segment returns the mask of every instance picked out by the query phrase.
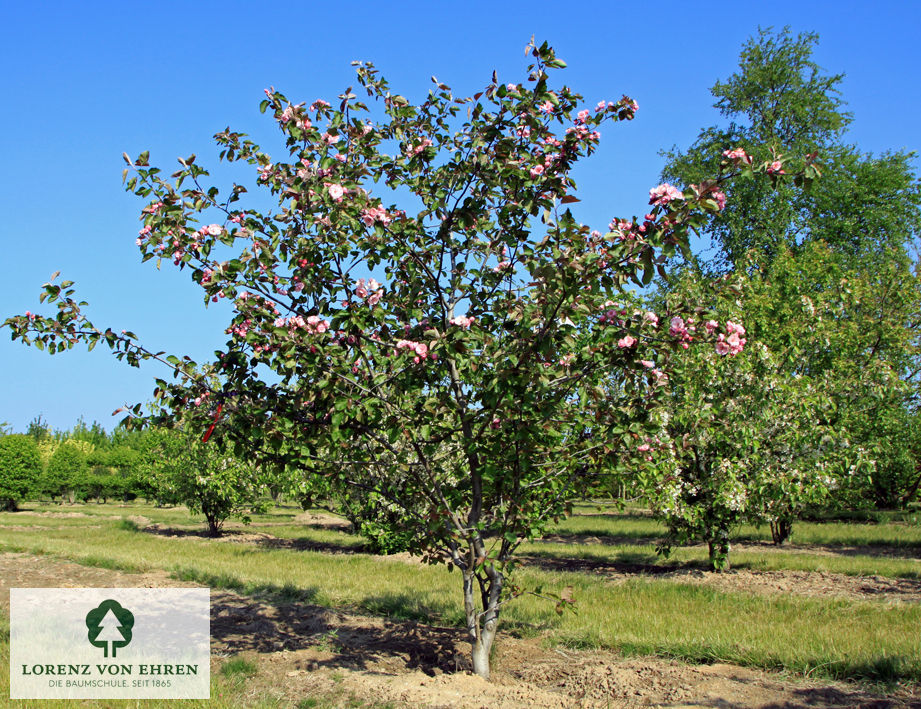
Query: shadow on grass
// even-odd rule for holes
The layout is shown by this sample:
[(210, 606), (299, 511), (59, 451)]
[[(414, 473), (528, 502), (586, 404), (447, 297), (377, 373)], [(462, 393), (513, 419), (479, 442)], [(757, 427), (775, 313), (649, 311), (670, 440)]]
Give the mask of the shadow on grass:
[[(311, 649), (316, 651), (315, 659), (305, 661), (309, 670), (325, 667), (359, 670), (376, 669), (392, 664), (433, 674), (468, 669), (466, 644), (460, 629), (424, 625), (411, 621), (362, 616), (310, 604), (289, 602), (282, 594), (263, 593), (256, 597), (245, 597), (227, 593), (212, 592), (211, 631), (213, 644), (222, 652), (233, 653), (252, 651), (262, 653)], [(379, 597), (366, 599), (362, 606), (423, 615), (423, 609), (409, 595), (399, 598)], [(430, 609), (431, 615), (438, 615), (437, 609)]]
[(708, 570), (708, 565), (702, 562), (692, 561), (686, 562), (664, 561), (654, 553), (642, 552), (624, 551), (612, 556), (603, 556), (585, 555), (578, 557), (564, 557), (555, 552), (537, 552), (519, 555), (521, 565), (535, 567), (549, 571), (576, 572), (660, 575), (680, 570)]

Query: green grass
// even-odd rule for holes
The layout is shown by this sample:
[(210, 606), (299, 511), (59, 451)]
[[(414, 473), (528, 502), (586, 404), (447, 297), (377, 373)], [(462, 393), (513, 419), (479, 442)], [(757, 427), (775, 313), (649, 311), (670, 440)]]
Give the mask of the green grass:
[[(921, 521), (917, 520), (913, 523), (904, 521), (851, 523), (838, 521), (820, 522), (795, 522), (789, 545), (865, 546), (881, 546), (917, 552), (921, 556)], [(646, 515), (621, 513), (588, 505), (580, 505), (574, 510), (576, 514), (554, 526), (549, 533), (564, 536), (573, 535), (598, 537), (614, 543), (649, 543), (663, 536), (665, 528), (660, 522)], [(733, 531), (733, 542), (771, 543), (770, 529), (766, 526), (744, 525)]]
[(248, 677), (256, 674), (258, 670), (256, 664), (242, 657), (237, 656), (228, 660), (221, 665), (220, 674), (226, 677)]
[[(660, 579), (614, 584), (593, 574), (547, 570), (532, 566), (522, 568), (517, 580), (526, 590), (541, 586), (551, 592), (573, 585), (579, 613), (556, 616), (552, 602), (526, 594), (508, 605), (503, 615), (503, 629), (521, 635), (546, 635), (548, 641), (576, 647), (613, 649), (635, 654), (653, 654), (695, 662), (726, 662), (816, 676), (884, 681), (905, 680), (921, 683), (921, 609), (918, 605), (731, 593)], [(0, 549), (50, 554), (93, 565), (135, 571), (164, 569), (183, 579), (249, 594), (268, 594), (279, 599), (454, 626), (463, 624), (459, 575), (446, 569), (355, 553), (331, 553), (235, 542), (222, 543), (196, 536), (164, 537), (123, 528), (118, 518), (93, 530), (92, 534), (70, 524), (42, 530), (40, 536), (28, 530), (0, 527)], [(630, 560), (657, 564), (652, 547), (636, 545), (532, 543), (523, 551), (559, 559), (578, 557), (605, 561)], [(356, 538), (339, 532), (286, 525), (264, 529), (285, 538), (324, 545), (346, 552), (361, 542)], [(733, 552), (733, 564), (765, 569), (771, 565), (810, 567), (833, 558), (773, 551), (762, 555)], [(917, 573), (917, 561), (854, 556), (843, 561), (858, 561), (877, 574), (881, 568), (893, 575)], [(703, 549), (678, 549), (679, 562), (703, 561)]]

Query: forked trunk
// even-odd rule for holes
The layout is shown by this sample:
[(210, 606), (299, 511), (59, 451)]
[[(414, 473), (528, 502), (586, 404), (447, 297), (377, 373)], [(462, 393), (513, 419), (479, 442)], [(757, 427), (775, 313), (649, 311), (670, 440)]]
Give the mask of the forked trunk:
[(789, 537), (792, 532), (792, 521), (785, 519), (778, 519), (770, 522), (770, 524), (772, 539), (775, 545), (782, 545)]
[[(484, 572), (476, 573), (465, 569), (463, 576), (464, 600), (468, 634), (472, 647), (472, 657), (473, 671), (478, 675), (488, 680), (490, 676), (490, 654), (498, 629), (499, 605), (503, 583), (503, 575), (490, 564)], [(479, 586), (482, 607), (481, 611), (475, 597), (475, 586)]]

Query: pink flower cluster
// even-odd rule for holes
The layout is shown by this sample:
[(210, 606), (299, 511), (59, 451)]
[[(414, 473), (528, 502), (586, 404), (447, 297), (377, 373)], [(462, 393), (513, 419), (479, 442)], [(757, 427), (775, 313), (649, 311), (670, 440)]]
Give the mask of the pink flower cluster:
[(630, 335), (627, 335), (617, 341), (617, 346), (622, 349), (626, 349), (634, 347), (638, 342), (636, 338)]
[(311, 104), (310, 109), (312, 111), (316, 111), (322, 108), (329, 108), (330, 106), (329, 102), (321, 99), (317, 99)]
[(363, 277), (357, 281), (354, 293), (359, 297), (366, 300), (370, 306), (376, 305), (382, 297), (384, 292), (379, 283), (373, 278), (366, 281)]
[(275, 327), (287, 327), (289, 333), (293, 333), (296, 329), (304, 329), (310, 334), (323, 334), (329, 329), (330, 323), (322, 319), (316, 315), (310, 315), (306, 319), (301, 316), (294, 316), (286, 318), (277, 318), (274, 323)]
[(730, 160), (743, 162), (750, 165), (752, 162), (752, 158), (741, 148), (735, 148), (737, 149), (723, 151), (723, 156)]
[(386, 226), (388, 224), (392, 221), (392, 218), (388, 212), (381, 206), (379, 205), (375, 207), (369, 207), (362, 210), (361, 215), (362, 222), (370, 228), (376, 221)]
[[(429, 355), (428, 350), (428, 346), (423, 343), (416, 342), (406, 339), (397, 341), (396, 346), (397, 350), (406, 349), (413, 351), (416, 355), (413, 359), (414, 363), (418, 363), (423, 360)], [(432, 354), (431, 356), (433, 360), (436, 357)]]
[(664, 183), (654, 188), (650, 189), (649, 196), (650, 194), (649, 204), (657, 206), (663, 206), (674, 200), (683, 200), (684, 196), (682, 192), (668, 183)]
[(475, 317), (460, 316), (456, 316), (450, 319), (449, 323), (454, 325), (468, 330), (475, 321)]
[(688, 349), (688, 343), (694, 338), (691, 334), (694, 328), (690, 326), (679, 316), (675, 316), (670, 320), (669, 334), (673, 337), (677, 338), (679, 342), (684, 349)]
[(417, 155), (421, 153), (428, 147), (432, 146), (433, 144), (431, 140), (427, 138), (425, 138), (417, 145), (413, 147), (408, 147), (406, 152), (407, 156)]
[(716, 352), (721, 355), (728, 355), (733, 356), (742, 352), (747, 341), (744, 337), (746, 333), (745, 329), (742, 325), (727, 321), (726, 326), (726, 330), (728, 334), (719, 334), (717, 342), (715, 346)]
[(775, 160), (769, 164), (766, 170), (768, 174), (786, 174), (782, 167), (782, 162), (779, 160)]

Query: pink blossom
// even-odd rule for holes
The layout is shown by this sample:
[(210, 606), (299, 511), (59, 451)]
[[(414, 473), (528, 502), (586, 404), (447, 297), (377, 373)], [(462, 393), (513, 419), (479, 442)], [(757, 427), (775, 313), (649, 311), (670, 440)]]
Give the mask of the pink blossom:
[(723, 156), (731, 160), (735, 160), (751, 164), (753, 159), (741, 148), (737, 148), (732, 150), (723, 150)]
[(415, 353), (414, 362), (418, 363), (420, 360), (424, 360), (428, 354), (428, 346), (423, 343), (416, 342), (409, 340), (402, 339), (397, 341), (396, 346), (397, 350), (404, 349), (409, 349)]
[(640, 364), (644, 367), (648, 369), (651, 369), (655, 367), (655, 363), (653, 361), (647, 360), (640, 360)]
[(598, 103), (595, 108), (596, 112), (604, 111), (607, 106), (607, 105), (606, 101), (601, 100), (603, 101), (598, 102)]
[(630, 335), (627, 335), (617, 341), (617, 347), (624, 349), (633, 347), (637, 343), (637, 339)]
[(327, 108), (331, 105), (326, 101), (321, 99), (317, 99), (311, 104), (310, 109), (312, 111), (316, 111), (322, 108)]
[(279, 118), (280, 122), (286, 123), (294, 119), (294, 112), (293, 107), (289, 105), (282, 112)]
[(726, 331), (731, 334), (735, 333), (741, 336), (745, 336), (746, 332), (745, 328), (740, 324), (733, 323), (732, 321), (727, 321), (726, 326)]
[(683, 193), (673, 186), (667, 183), (664, 183), (651, 189), (649, 193), (650, 197), (649, 204), (659, 206), (663, 206), (674, 200), (684, 200)]
[(344, 188), (340, 185), (335, 183), (324, 183), (330, 197), (333, 201), (338, 202), (342, 201), (343, 196), (345, 192)]
[(579, 111), (577, 115), (576, 124), (583, 124), (590, 116), (590, 112), (586, 109), (582, 109), (584, 110)]
[(726, 197), (725, 193), (719, 190), (715, 190), (712, 194), (713, 199), (716, 201), (719, 209), (721, 211), (725, 208), (726, 204)]
[(670, 324), (669, 334), (673, 336), (681, 336), (686, 334), (687, 332), (686, 326), (684, 321), (680, 316), (676, 316), (671, 319)]
[(643, 443), (645, 444), (642, 444), (637, 447), (637, 451), (642, 452), (647, 452), (651, 450), (651, 446), (647, 443)]
[(713, 320), (710, 320), (705, 323), (705, 329), (707, 334), (711, 334), (717, 329), (719, 325), (717, 321)]
[(204, 228), (204, 232), (212, 236), (219, 236), (223, 231), (223, 227), (217, 224), (210, 224)]
[(411, 156), (420, 154), (428, 147), (433, 145), (431, 140), (425, 137), (417, 146), (411, 147), (407, 149), (407, 155)]
[(471, 325), (476, 321), (474, 317), (461, 316), (457, 316), (450, 319), (449, 323), (454, 325), (465, 329), (469, 329)]
[(786, 174), (782, 167), (782, 162), (778, 160), (775, 160), (768, 166), (766, 170), (768, 174)]
[(659, 323), (659, 318), (655, 313), (650, 311), (645, 313), (643, 317), (646, 321), (650, 323), (653, 327), (657, 327)]
[(327, 145), (332, 145), (338, 143), (341, 137), (337, 134), (324, 133), (322, 138)]
[(535, 178), (543, 174), (545, 169), (543, 165), (534, 165), (530, 170), (530, 177)]
[(493, 269), (494, 272), (500, 272), (506, 269), (512, 264), (507, 260), (503, 260), (496, 265)]
[(517, 85), (513, 84), (514, 83), (510, 83), (506, 85), (506, 87), (507, 91), (512, 92), (517, 92)]
[(542, 112), (550, 114), (553, 113), (555, 109), (554, 104), (549, 100), (541, 104), (539, 108)]
[(390, 223), (392, 219), (388, 213), (382, 206), (378, 205), (379, 206), (366, 208), (362, 210), (361, 215), (362, 222), (369, 227), (373, 225), (376, 222), (386, 225)]

